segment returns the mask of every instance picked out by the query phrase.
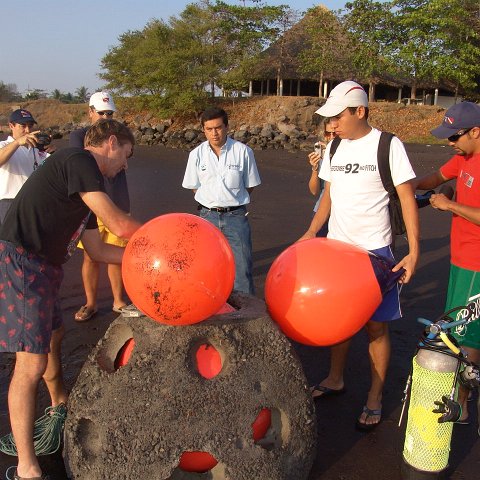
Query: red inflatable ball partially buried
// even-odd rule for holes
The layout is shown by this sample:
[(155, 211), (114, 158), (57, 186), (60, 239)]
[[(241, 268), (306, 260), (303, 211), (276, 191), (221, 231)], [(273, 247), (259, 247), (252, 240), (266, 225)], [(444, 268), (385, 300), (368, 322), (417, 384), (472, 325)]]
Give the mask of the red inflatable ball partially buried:
[(131, 238), (125, 250), (122, 265), (122, 274), (125, 288), (132, 302), (144, 313), (156, 321), (171, 325), (185, 325), (199, 322), (217, 313), (224, 305), (233, 288), (235, 270), (233, 254), (228, 242), (220, 230), (202, 218), (190, 214), (174, 213), (157, 217), (143, 225)]
[(328, 346), (347, 340), (360, 330), (370, 318), (382, 301), (382, 294), (395, 284), (400, 274), (392, 274), (391, 269), (392, 265), (363, 249), (340, 241), (323, 238), (316, 238), (295, 243), (288, 248), (274, 261), (267, 275), (265, 287), (265, 297), (270, 315), (288, 337), (300, 343), (315, 346)]

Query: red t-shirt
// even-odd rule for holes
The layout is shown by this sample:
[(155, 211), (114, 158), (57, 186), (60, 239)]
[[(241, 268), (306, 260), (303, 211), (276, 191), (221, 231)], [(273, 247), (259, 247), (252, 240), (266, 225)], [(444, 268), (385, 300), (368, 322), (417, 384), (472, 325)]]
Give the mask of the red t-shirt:
[[(447, 178), (456, 178), (456, 201), (461, 204), (473, 207), (480, 208), (480, 154), (476, 154), (471, 156), (465, 156), (456, 155), (440, 168), (441, 173)], [(454, 214), (452, 219), (451, 238), (451, 263), (461, 268), (476, 271), (480, 271), (480, 226), (476, 225), (460, 216)]]

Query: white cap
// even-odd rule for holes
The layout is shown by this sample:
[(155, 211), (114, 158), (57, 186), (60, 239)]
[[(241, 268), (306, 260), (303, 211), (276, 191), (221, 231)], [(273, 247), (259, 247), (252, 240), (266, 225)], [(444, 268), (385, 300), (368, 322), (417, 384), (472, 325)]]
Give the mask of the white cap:
[(333, 117), (339, 114), (348, 107), (356, 107), (361, 106), (368, 107), (368, 98), (364, 89), (357, 83), (353, 81), (345, 81), (336, 86), (331, 92), (325, 104), (316, 111), (316, 113), (325, 117)]
[(102, 92), (97, 92), (91, 95), (89, 103), (89, 106), (94, 108), (97, 111), (111, 111), (115, 112), (116, 108), (113, 100), (109, 92), (101, 91)]

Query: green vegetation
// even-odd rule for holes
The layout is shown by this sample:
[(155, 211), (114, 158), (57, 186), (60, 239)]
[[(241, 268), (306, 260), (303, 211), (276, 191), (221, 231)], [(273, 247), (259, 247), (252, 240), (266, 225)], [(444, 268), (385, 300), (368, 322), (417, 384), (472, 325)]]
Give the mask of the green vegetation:
[[(101, 61), (102, 72), (100, 76), (106, 83), (105, 87), (124, 97), (133, 97), (136, 107), (151, 109), (160, 116), (171, 116), (200, 110), (216, 96), (236, 97), (248, 88), (249, 81), (277, 77), (277, 95), (281, 78), (292, 78), (292, 72), (320, 82), (319, 96), (324, 81), (350, 78), (369, 85), (370, 101), (375, 99), (375, 84), (410, 85), (412, 99), (416, 98), (418, 88), (444, 87), (469, 99), (478, 98), (480, 51), (480, 5), (478, 0), (393, 0), (386, 2), (367, 0), (350, 0), (342, 11), (332, 12), (322, 6), (313, 7), (302, 14), (286, 5), (270, 6), (259, 0), (245, 1), (200, 0), (190, 4), (178, 15), (166, 20), (152, 19), (142, 30), (128, 31), (119, 36), (117, 45), (110, 48)], [(86, 102), (89, 94), (85, 87), (80, 87), (72, 94), (55, 90), (49, 95), (65, 103)], [(14, 86), (0, 82), (0, 101), (14, 101), (22, 99)], [(44, 98), (48, 95), (42, 90), (32, 90), (24, 99)]]
[[(281, 78), (288, 63), (308, 78), (318, 79), (321, 85), (325, 79), (353, 78), (370, 86), (370, 96), (373, 101), (375, 85), (384, 77), (399, 80), (412, 87), (411, 96), (415, 99), (417, 86), (433, 86), (439, 83), (473, 97), (476, 93), (480, 52), (478, 0), (394, 0), (387, 2), (356, 0), (347, 3), (344, 10), (332, 12), (321, 6), (309, 8), (302, 21), (302, 28), (290, 29), (299, 19), (299, 13), (285, 5), (271, 7), (257, 1), (253, 7), (234, 5), (221, 1), (204, 0), (188, 5), (178, 17), (171, 17), (169, 21), (153, 20), (141, 31), (128, 31), (120, 36), (118, 45), (110, 49), (102, 60), (102, 77), (107, 83), (107, 87), (121, 94), (138, 97), (145, 107), (155, 108), (160, 114), (176, 114), (200, 109), (218, 93), (226, 95), (246, 89), (249, 79), (267, 77), (266, 71), (276, 71), (277, 80)], [(301, 44), (301, 51), (289, 51), (289, 44)], [(261, 52), (270, 46), (270, 55)]]
[(281, 21), (289, 7), (283, 6), (273, 7), (259, 4), (254, 7), (231, 5), (221, 1), (212, 2), (204, 1), (188, 5), (178, 17), (171, 17), (168, 23), (156, 19), (149, 22), (142, 31), (128, 31), (120, 36), (118, 45), (110, 49), (101, 61), (104, 72), (99, 76), (107, 82), (106, 87), (120, 93), (141, 97), (147, 105), (165, 113), (181, 113), (201, 108), (220, 90), (226, 93), (244, 88), (246, 79), (256, 58), (267, 45), (278, 38)]
[(18, 102), (42, 99), (43, 98), (52, 98), (60, 101), (63, 103), (82, 103), (87, 102), (90, 95), (87, 88), (83, 86), (80, 87), (75, 90), (75, 94), (69, 93), (64, 93), (57, 89), (53, 90), (50, 95), (43, 90), (37, 89), (30, 90), (22, 96), (17, 90), (17, 86), (14, 84), (6, 84), (0, 80), (0, 102)]

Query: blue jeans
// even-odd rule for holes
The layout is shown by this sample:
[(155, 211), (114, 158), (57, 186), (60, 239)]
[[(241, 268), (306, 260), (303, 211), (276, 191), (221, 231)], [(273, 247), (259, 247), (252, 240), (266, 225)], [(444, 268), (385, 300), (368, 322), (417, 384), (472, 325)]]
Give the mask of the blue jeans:
[(252, 270), (252, 249), (250, 225), (246, 216), (246, 207), (243, 206), (233, 211), (224, 213), (209, 210), (205, 208), (201, 208), (199, 213), (200, 217), (206, 220), (218, 228), (226, 237), (233, 252), (235, 263), (235, 275), (234, 290), (250, 294), (254, 294), (254, 290)]

